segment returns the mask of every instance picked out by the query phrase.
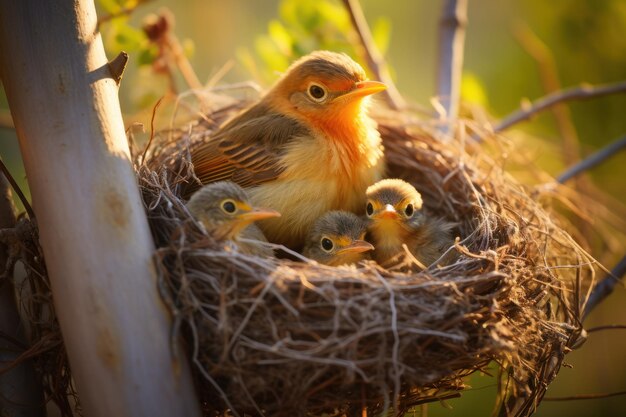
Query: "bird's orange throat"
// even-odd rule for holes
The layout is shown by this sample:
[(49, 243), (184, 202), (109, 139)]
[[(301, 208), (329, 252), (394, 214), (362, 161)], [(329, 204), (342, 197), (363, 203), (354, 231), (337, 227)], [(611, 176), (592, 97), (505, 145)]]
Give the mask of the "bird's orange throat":
[(339, 108), (332, 106), (318, 113), (307, 115), (313, 125), (328, 137), (336, 141), (346, 145), (353, 145), (361, 141), (363, 137), (367, 134), (367, 122), (369, 118), (366, 114), (365, 107), (361, 102), (347, 104)]
[(350, 167), (372, 167), (382, 162), (382, 151), (380, 138), (374, 121), (367, 116), (366, 105), (359, 100), (355, 102), (345, 104), (339, 108), (331, 107), (318, 114), (307, 115), (312, 125), (329, 141), (328, 145), (336, 150), (336, 155), (340, 155), (345, 168), (345, 174), (349, 177), (356, 175)]

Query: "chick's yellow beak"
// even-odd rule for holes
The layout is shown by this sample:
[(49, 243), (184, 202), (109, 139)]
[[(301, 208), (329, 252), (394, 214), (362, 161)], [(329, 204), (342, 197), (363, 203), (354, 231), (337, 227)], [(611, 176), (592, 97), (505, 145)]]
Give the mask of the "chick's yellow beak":
[(373, 216), (376, 219), (397, 219), (398, 215), (393, 205), (389, 204), (386, 204), (384, 208), (378, 212)]
[(337, 251), (338, 255), (346, 253), (359, 253), (369, 251), (375, 249), (373, 245), (363, 240), (354, 240), (353, 242)]
[(261, 208), (252, 208), (251, 210), (242, 212), (236, 217), (240, 221), (248, 223), (260, 220), (270, 218), (279, 217), (282, 215), (276, 211), (271, 209)]
[(377, 93), (383, 91), (387, 88), (385, 84), (381, 82), (375, 81), (363, 81), (355, 83), (354, 89), (344, 95), (343, 97), (352, 99), (366, 96)]

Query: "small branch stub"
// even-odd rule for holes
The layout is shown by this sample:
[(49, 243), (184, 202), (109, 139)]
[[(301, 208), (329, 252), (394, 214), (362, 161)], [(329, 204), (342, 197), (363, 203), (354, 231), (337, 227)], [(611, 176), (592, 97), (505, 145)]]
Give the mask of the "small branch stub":
[(111, 61), (107, 63), (111, 76), (115, 81), (118, 86), (119, 86), (125, 70), (129, 59), (129, 55), (125, 51), (121, 51), (116, 58)]

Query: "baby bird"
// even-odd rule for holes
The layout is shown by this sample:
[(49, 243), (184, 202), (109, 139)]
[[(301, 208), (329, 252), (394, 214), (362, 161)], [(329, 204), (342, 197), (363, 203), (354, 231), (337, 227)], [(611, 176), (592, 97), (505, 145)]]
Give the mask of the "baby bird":
[[(383, 83), (368, 80), (362, 67), (346, 55), (327, 51), (317, 51), (297, 60), (259, 102), (228, 121), (217, 130), (210, 139), (190, 149), (196, 177), (204, 184), (222, 180), (234, 181), (247, 190), (254, 205), (276, 208), (283, 216), (262, 221), (259, 225), (269, 240), (296, 249), (301, 248), (313, 222), (329, 210), (362, 211), (366, 187), (381, 179), (385, 169), (381, 139), (374, 120), (368, 116), (367, 104), (369, 96), (386, 88)], [(189, 184), (187, 192), (192, 190), (197, 184)]]
[(243, 253), (269, 256), (273, 254), (271, 249), (259, 244), (241, 241), (239, 237), (265, 242), (268, 242), (263, 233), (253, 222), (262, 219), (279, 217), (280, 213), (274, 210), (269, 209), (252, 207), (249, 201), (249, 197), (243, 189), (235, 183), (227, 181), (220, 181), (205, 186), (192, 195), (186, 206), (191, 214), (204, 225), (205, 229), (217, 239), (234, 241)]
[(384, 179), (369, 187), (366, 192), (367, 201), (366, 206), (367, 217), (371, 220), (368, 230), (369, 236), (375, 247), (374, 258), (382, 266), (403, 251), (402, 244), (406, 244), (409, 250), (417, 260), (427, 267), (437, 260), (453, 243), (452, 232), (455, 224), (436, 217), (428, 217), (421, 211), (422, 205), (422, 199), (420, 194), (411, 184), (399, 179)]
[(332, 211), (325, 214), (314, 223), (308, 235), (303, 251), (303, 255), (320, 263), (332, 266), (355, 263), (364, 259), (368, 259), (367, 252), (374, 249), (372, 245), (364, 240), (367, 227), (366, 222), (353, 213), (342, 211)]

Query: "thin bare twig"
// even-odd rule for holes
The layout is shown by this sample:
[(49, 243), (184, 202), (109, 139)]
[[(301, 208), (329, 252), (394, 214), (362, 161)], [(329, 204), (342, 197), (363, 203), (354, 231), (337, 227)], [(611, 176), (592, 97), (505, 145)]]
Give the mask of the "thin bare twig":
[(359, 37), (360, 41), (367, 64), (370, 69), (379, 80), (387, 85), (387, 90), (383, 92), (385, 98), (388, 104), (392, 109), (397, 110), (404, 108), (406, 104), (390, 76), (387, 64), (376, 47), (359, 1), (357, 0), (342, 0), (350, 16), (353, 26)]
[(30, 204), (17, 183), (2, 160), (0, 158), (0, 169), (8, 181), (22, 203), (30, 219), (35, 219), (35, 215), (33, 210)]
[(493, 133), (498, 133), (518, 123), (529, 119), (533, 116), (561, 102), (572, 100), (584, 100), (612, 94), (622, 93), (626, 92), (626, 81), (621, 82), (594, 86), (587, 84), (551, 93), (539, 99), (504, 118), (503, 120), (494, 127)]
[(585, 319), (592, 310), (612, 293), (614, 289), (626, 272), (626, 256), (624, 256), (613, 269), (610, 274), (597, 284), (594, 288), (584, 309), (583, 320)]
[(544, 397), (543, 400), (546, 401), (563, 401), (582, 400), (599, 399), (608, 398), (616, 396), (626, 395), (626, 391), (620, 391), (616, 392), (608, 393), (588, 394), (584, 394), (572, 396), (562, 397)]
[(606, 325), (602, 326), (598, 326), (586, 330), (587, 334), (599, 331), (608, 330), (615, 330), (617, 329), (622, 330), (626, 330), (626, 325)]
[[(551, 50), (525, 23), (520, 23), (514, 27), (514, 34), (521, 46), (536, 62), (542, 85), (545, 93), (553, 93), (563, 89), (559, 78), (557, 65)], [(564, 101), (551, 107), (551, 111), (561, 138), (561, 153), (566, 166), (572, 165), (580, 161), (580, 143), (576, 128), (572, 120), (571, 113), (569, 107)], [(592, 229), (589, 223), (577, 217), (574, 221), (575, 227), (584, 238), (589, 241), (591, 239)], [(588, 178), (580, 176), (573, 182), (573, 188), (584, 194), (588, 194), (591, 185)]]
[(442, 128), (443, 133), (450, 132), (454, 122), (458, 116), (460, 96), (461, 79), (463, 64), (465, 33), (467, 22), (467, 0), (445, 0), (439, 24), (439, 57), (437, 91), (437, 96), (445, 111), (444, 116), (447, 122)]
[[(557, 66), (553, 54), (546, 44), (531, 30), (527, 24), (521, 23), (514, 28), (514, 34), (522, 48), (536, 61), (542, 85), (545, 93), (553, 93), (562, 90), (561, 83), (559, 79)], [(562, 102), (554, 105), (551, 110), (555, 120), (559, 132), (562, 139), (562, 150), (565, 164), (570, 165), (576, 163), (579, 159), (579, 140), (568, 106)]]
[(157, 102), (153, 108), (151, 120), (150, 131), (150, 137), (148, 142), (142, 154), (141, 160), (141, 164), (145, 163), (145, 159), (148, 151), (153, 141), (155, 133), (154, 123), (157, 110), (160, 105), (165, 97), (161, 97)]
[(159, 62), (162, 69), (168, 77), (170, 84), (170, 91), (177, 95), (178, 91), (174, 75), (175, 68), (179, 71), (187, 85), (195, 93), (203, 108), (207, 107), (206, 97), (199, 93), (204, 87), (200, 81), (191, 64), (185, 55), (183, 48), (178, 38), (174, 33), (175, 21), (174, 15), (167, 9), (162, 9), (158, 15), (151, 16), (144, 21), (143, 29), (149, 40), (159, 48), (159, 58), (154, 62)]
[(618, 139), (569, 168), (558, 176), (556, 179), (558, 183), (564, 183), (574, 177), (585, 171), (589, 170), (603, 162), (623, 149), (626, 148), (626, 136)]

